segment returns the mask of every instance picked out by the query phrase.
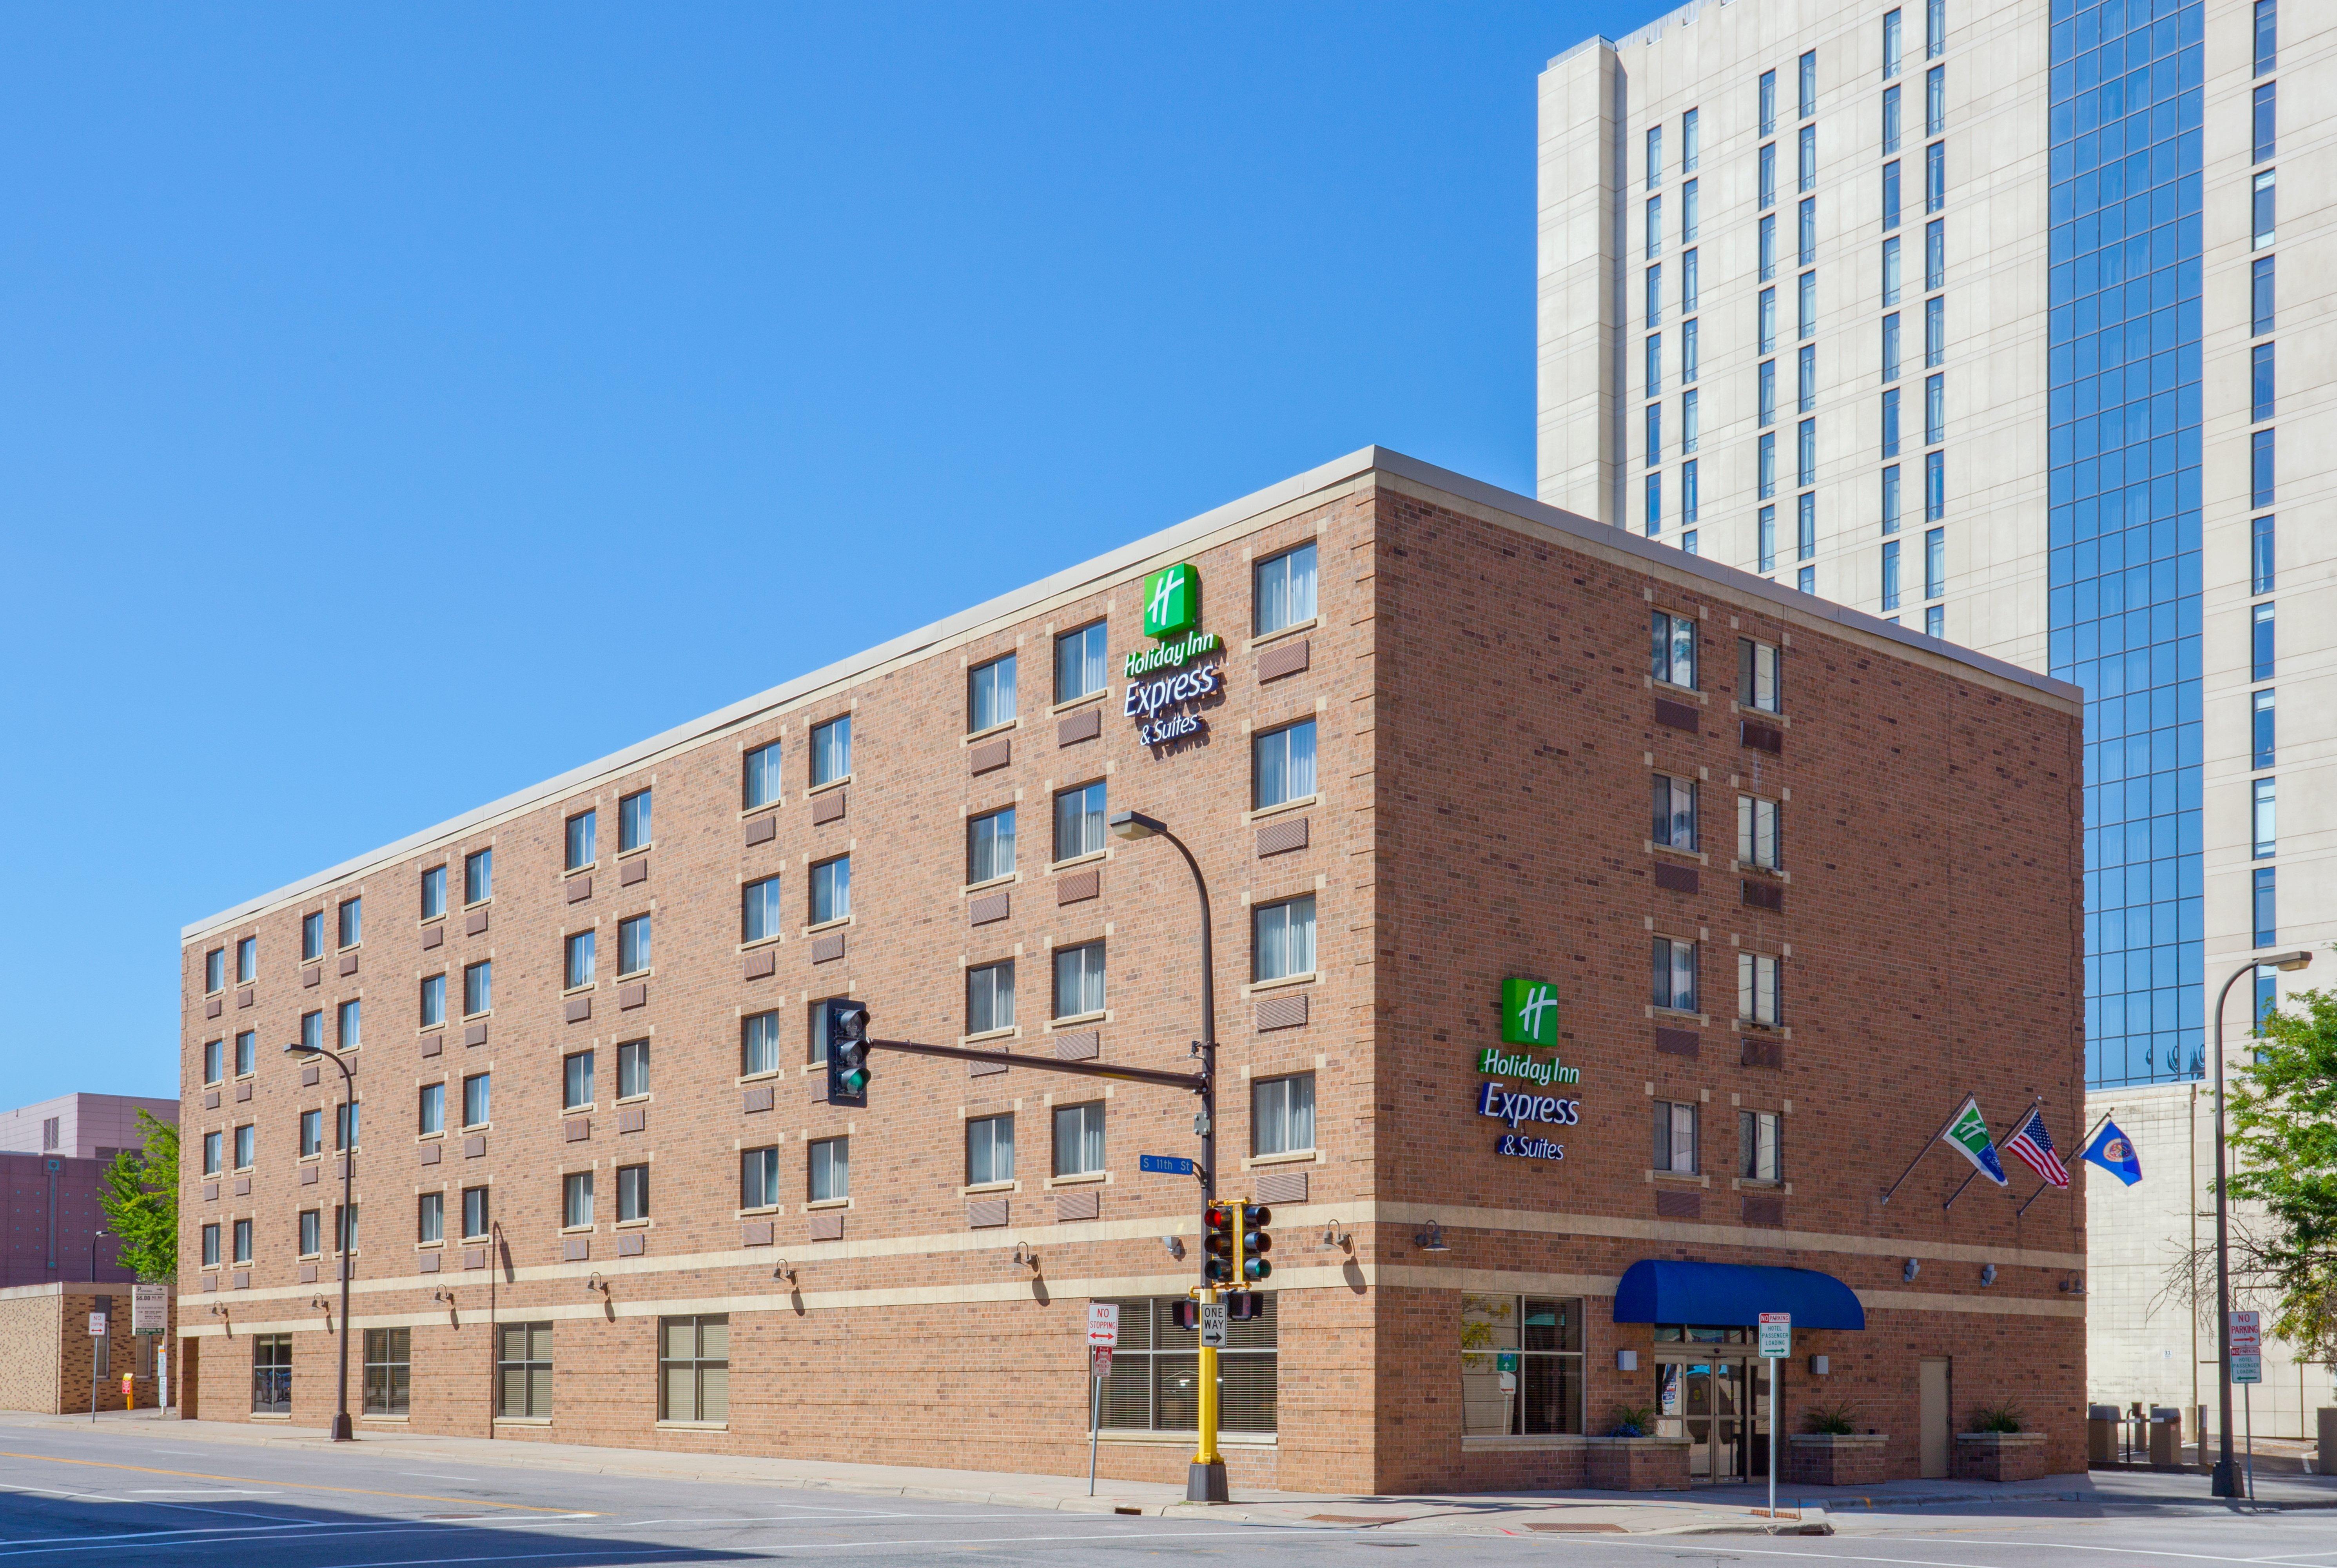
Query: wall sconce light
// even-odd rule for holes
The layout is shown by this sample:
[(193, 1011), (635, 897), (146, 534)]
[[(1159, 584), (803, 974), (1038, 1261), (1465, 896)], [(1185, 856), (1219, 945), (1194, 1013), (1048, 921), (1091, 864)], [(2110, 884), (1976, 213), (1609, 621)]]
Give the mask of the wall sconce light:
[(1180, 1238), (1174, 1235), (1162, 1235), (1159, 1240), (1164, 1248), (1172, 1259), (1180, 1259), (1185, 1256), (1185, 1249)]
[(796, 1283), (796, 1272), (787, 1259), (781, 1258), (777, 1262), (772, 1278), (785, 1280), (792, 1286)]
[(1329, 1222), (1322, 1239), (1322, 1246), (1326, 1250), (1353, 1250), (1352, 1234), (1340, 1229), (1338, 1221), (1335, 1219)]
[(1634, 1372), (1638, 1370), (1638, 1354), (1636, 1349), (1623, 1348), (1617, 1351), (1617, 1369), (1621, 1372)]
[(1906, 1259), (1902, 1270), (1902, 1282), (1912, 1282), (1921, 1272), (1921, 1265), (1918, 1259), (1912, 1258)]
[(1823, 1377), (1829, 1375), (1830, 1369), (1830, 1358), (1824, 1355), (1811, 1355), (1808, 1363), (1810, 1373), (1814, 1376)]
[(1027, 1267), (1035, 1272), (1041, 1268), (1039, 1255), (1026, 1242), (1017, 1242), (1011, 1259), (1014, 1265)]
[(2082, 1279), (2060, 1280), (2058, 1288), (2062, 1292), (2078, 1295), (2085, 1295), (2087, 1291)]
[(312, 1297), (309, 1306), (313, 1310), (327, 1311), (330, 1310), (329, 1303), (320, 1295)]
[(1450, 1250), (1438, 1220), (1430, 1220), (1414, 1238), (1415, 1245), (1418, 1250), (1424, 1252), (1444, 1252)]
[(1996, 1281), (1998, 1275), (1997, 1266), (1991, 1262), (1984, 1265), (1980, 1274), (1980, 1282), (1983, 1287), (1992, 1286)]
[(610, 1288), (608, 1282), (595, 1271), (589, 1278), (585, 1286), (588, 1295), (597, 1293), (604, 1298), (608, 1298)]

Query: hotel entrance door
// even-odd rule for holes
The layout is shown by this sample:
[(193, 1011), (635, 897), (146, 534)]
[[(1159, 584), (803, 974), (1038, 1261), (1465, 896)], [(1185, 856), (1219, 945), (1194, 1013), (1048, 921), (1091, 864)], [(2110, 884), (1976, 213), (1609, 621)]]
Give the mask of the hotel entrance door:
[(1692, 1484), (1725, 1484), (1767, 1476), (1770, 1390), (1767, 1363), (1741, 1351), (1706, 1354), (1659, 1351), (1657, 1367), (1656, 1436), (1687, 1437)]

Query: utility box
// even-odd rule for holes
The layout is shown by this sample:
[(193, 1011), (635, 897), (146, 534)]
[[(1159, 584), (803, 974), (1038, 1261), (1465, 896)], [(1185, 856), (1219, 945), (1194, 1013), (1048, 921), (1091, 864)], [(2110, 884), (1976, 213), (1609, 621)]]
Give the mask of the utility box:
[(2116, 1465), (2118, 1461), (2118, 1407), (2113, 1405), (2089, 1405), (2088, 1422), (2088, 1456), (2089, 1465)]
[(2318, 1446), (2316, 1465), (2316, 1473), (2323, 1475), (2337, 1475), (2337, 1408), (2321, 1407), (2316, 1411)]
[(2176, 1470), (2182, 1466), (2182, 1416), (2179, 1408), (2154, 1407), (2151, 1413), (2148, 1441), (2149, 1462), (2154, 1470)]

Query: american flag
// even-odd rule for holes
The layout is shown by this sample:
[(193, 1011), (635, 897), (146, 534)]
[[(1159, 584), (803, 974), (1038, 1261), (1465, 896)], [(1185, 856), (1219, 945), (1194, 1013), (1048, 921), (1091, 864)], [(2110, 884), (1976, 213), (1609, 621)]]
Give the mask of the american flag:
[(2068, 1173), (2057, 1153), (2044, 1122), (2040, 1107), (2033, 1107), (2018, 1129), (2005, 1140), (2001, 1147), (2022, 1161), (2043, 1181), (2052, 1187), (2065, 1190), (2069, 1184)]

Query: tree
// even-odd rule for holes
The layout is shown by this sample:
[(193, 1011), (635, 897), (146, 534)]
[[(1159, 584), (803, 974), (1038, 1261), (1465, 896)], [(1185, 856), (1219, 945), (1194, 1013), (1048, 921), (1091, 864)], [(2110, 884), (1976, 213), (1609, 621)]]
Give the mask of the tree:
[(101, 1175), (99, 1203), (111, 1231), (119, 1240), (119, 1259), (143, 1282), (175, 1282), (177, 1272), (180, 1137), (178, 1128), (140, 1109), (136, 1113), (144, 1142), (143, 1150), (123, 1150)]
[(2262, 1205), (2264, 1218), (2247, 1241), (2244, 1265), (2268, 1287), (2277, 1303), (2273, 1328), (2306, 1359), (2337, 1361), (2337, 995), (2315, 990), (2295, 995), (2290, 1008), (2268, 1013), (2261, 1023), (2254, 1062), (2238, 1067), (2231, 1097), (2231, 1141), (2235, 1156), (2228, 1195)]

